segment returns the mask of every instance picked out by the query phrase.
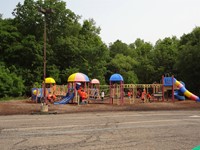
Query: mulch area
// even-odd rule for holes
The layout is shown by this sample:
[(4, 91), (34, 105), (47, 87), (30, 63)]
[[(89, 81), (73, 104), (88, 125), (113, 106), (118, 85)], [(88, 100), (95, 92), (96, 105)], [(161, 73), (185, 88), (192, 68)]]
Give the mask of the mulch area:
[[(110, 104), (108, 99), (103, 101), (99, 100), (95, 101), (91, 100), (89, 104), (82, 105), (72, 104), (58, 105), (50, 104), (48, 108), (50, 113), (51, 112), (55, 112), (58, 114), (76, 113), (85, 112), (94, 112), (115, 111), (146, 111), (167, 110), (200, 110), (200, 103), (193, 101), (189, 100), (172, 102), (171, 100), (163, 102), (159, 101), (148, 103), (144, 103), (139, 100), (136, 101), (132, 104), (130, 104), (128, 99), (125, 99), (125, 104), (121, 105), (120, 105), (116, 103), (112, 105)], [(28, 100), (16, 100), (4, 101), (0, 101), (0, 115), (11, 115), (28, 114), (32, 114), (37, 113), (41, 111), (41, 103), (36, 103), (32, 101), (27, 99)]]

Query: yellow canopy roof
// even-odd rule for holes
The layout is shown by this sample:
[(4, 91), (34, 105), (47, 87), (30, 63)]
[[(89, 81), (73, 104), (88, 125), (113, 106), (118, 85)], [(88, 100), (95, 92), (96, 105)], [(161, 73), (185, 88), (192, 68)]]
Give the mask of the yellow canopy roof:
[(49, 78), (45, 78), (45, 83), (49, 84), (54, 83), (56, 83), (54, 79), (51, 77), (47, 77)]

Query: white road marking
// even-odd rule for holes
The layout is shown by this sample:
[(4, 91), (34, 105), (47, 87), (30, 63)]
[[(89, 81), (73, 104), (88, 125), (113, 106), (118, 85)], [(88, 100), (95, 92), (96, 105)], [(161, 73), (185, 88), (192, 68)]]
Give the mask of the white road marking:
[[(127, 117), (135, 117), (152, 116), (168, 116), (173, 114), (169, 113), (164, 113), (162, 114), (149, 112), (149, 113), (130, 114), (110, 114), (112, 115), (98, 114), (90, 115), (90, 114), (79, 116), (73, 116), (73, 115), (70, 117), (66, 115), (63, 115), (68, 117), (63, 119), (67, 120), (65, 119), (87, 119), (99, 117), (106, 118), (110, 118)], [(47, 116), (46, 115), (44, 116), (39, 116), (35, 117), (37, 116), (32, 117), (32, 116), (28, 118), (18, 119), (19, 118), (14, 118), (10, 117), (12, 118), (5, 117), (5, 118), (0, 116), (0, 121), (5, 122), (19, 121), (23, 120), (23, 121), (25, 120), (30, 121), (39, 120), (37, 121), (44, 120), (42, 121), (50, 119), (48, 118), (51, 117), (53, 119), (57, 118), (57, 115), (45, 117)], [(184, 113), (182, 114), (176, 114), (176, 116), (186, 116), (188, 115)]]
[[(18, 131), (36, 130), (40, 130), (49, 129), (53, 130), (54, 129), (62, 129), (69, 128), (71, 129), (69, 130), (74, 130), (70, 128), (78, 127), (88, 127), (86, 128), (98, 126), (98, 128), (101, 126), (118, 125), (138, 124), (142, 124), (144, 125), (148, 123), (159, 123), (172, 122), (176, 122), (193, 121), (200, 121), (200, 120), (195, 118), (196, 119), (176, 119), (160, 120), (156, 120), (144, 121), (140, 121), (124, 122), (118, 122), (120, 123), (112, 122), (114, 123), (110, 122), (109, 124), (103, 123), (105, 124), (95, 124), (75, 125), (58, 126), (46, 127), (32, 127), (18, 128), (2, 129), (1, 132)], [(105, 129), (104, 127), (102, 130)], [(95, 130), (97, 129), (92, 129)]]
[(200, 116), (196, 115), (192, 115), (194, 116), (189, 116), (195, 118), (196, 118), (200, 117)]

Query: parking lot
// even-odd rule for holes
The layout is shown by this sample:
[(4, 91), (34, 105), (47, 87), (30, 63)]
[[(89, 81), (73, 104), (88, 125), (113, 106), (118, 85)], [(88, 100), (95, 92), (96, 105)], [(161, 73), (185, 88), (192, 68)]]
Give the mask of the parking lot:
[(128, 111), (106, 112), (92, 112), (63, 114), (41, 115), (22, 115), (0, 116), (0, 144), (1, 150), (46, 150), (44, 149), (53, 150), (61, 149), (86, 150), (98, 150), (102, 149), (115, 150), (161, 150), (188, 150), (200, 145), (200, 111), (195, 110), (191, 111)]

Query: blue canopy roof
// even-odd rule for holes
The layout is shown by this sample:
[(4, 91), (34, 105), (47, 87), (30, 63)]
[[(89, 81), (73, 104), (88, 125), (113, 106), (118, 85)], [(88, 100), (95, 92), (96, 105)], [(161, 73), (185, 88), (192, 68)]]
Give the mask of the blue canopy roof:
[(115, 73), (117, 74), (113, 74), (110, 78), (109, 80), (112, 81), (123, 81), (123, 77), (119, 74)]

